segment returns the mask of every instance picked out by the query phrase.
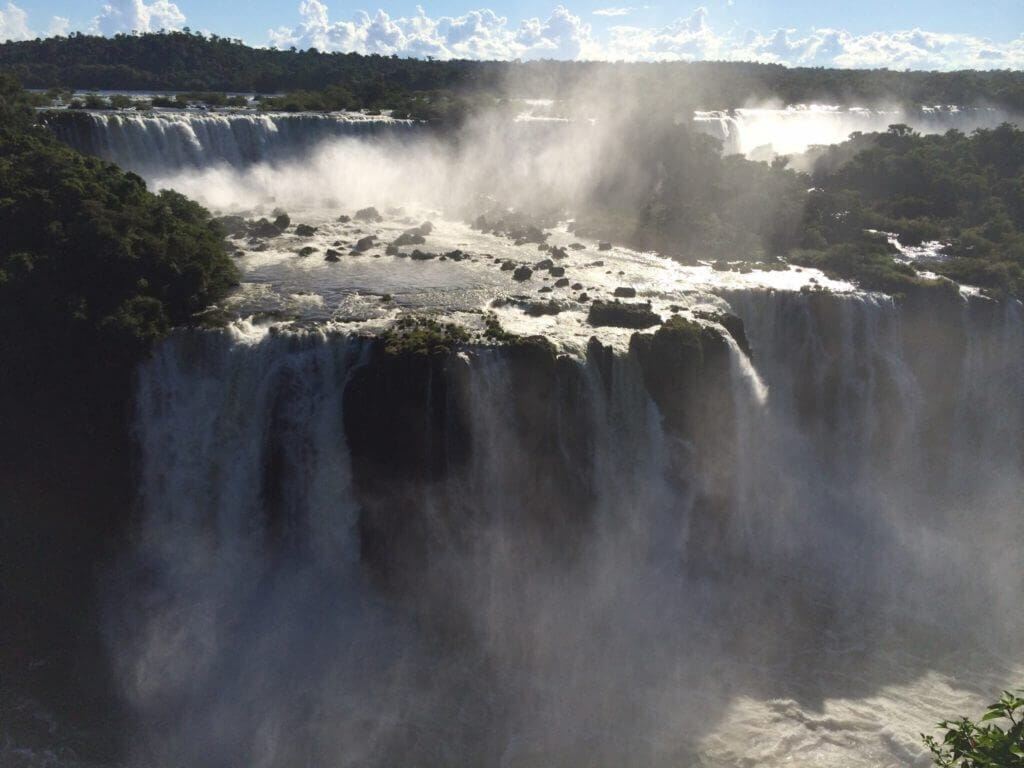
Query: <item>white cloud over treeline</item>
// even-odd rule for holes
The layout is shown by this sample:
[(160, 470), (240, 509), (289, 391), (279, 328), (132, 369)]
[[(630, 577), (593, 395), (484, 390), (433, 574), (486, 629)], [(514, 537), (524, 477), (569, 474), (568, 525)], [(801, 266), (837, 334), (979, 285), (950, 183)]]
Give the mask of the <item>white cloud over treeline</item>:
[[(646, 6), (611, 6), (591, 12), (601, 23), (598, 30), (565, 5), (556, 5), (548, 16), (513, 20), (490, 9), (471, 10), (457, 16), (430, 16), (420, 7), (410, 16), (394, 16), (383, 10), (353, 12), (348, 19), (334, 18), (323, 0), (301, 0), (295, 24), (269, 30), (267, 40), (250, 42), (278, 47), (449, 59), (574, 59), (620, 61), (687, 60), (740, 60), (811, 66), (908, 69), (1024, 69), (1024, 33), (1009, 41), (997, 42), (967, 34), (932, 32), (920, 29), (853, 34), (839, 28), (821, 28), (803, 32), (789, 28), (764, 31), (714, 27), (707, 9), (701, 6), (663, 26), (647, 26), (627, 23), (627, 17)], [(88, 31), (106, 34), (178, 29), (185, 25), (185, 13), (171, 0), (108, 0), (94, 17)], [(68, 33), (69, 19), (54, 16), (44, 30), (31, 28), (27, 12), (11, 1), (0, 12), (0, 41)]]

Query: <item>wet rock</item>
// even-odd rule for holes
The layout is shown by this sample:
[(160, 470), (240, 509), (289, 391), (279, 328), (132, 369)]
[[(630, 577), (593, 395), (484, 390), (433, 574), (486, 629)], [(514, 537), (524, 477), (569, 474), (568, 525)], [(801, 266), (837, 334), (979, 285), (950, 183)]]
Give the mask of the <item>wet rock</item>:
[(585, 292), (582, 292), (577, 298), (578, 301), (584, 303), (589, 301), (590, 299), (589, 295)]
[(362, 253), (367, 251), (374, 247), (376, 238), (372, 235), (368, 235), (358, 240), (355, 245), (354, 248), (357, 252)]
[(540, 270), (548, 270), (554, 266), (553, 261), (549, 259), (545, 259), (540, 261), (535, 264), (535, 269)]
[(387, 255), (401, 255), (398, 246), (393, 243), (386, 246), (385, 253)]
[(565, 268), (558, 266), (553, 266), (548, 269), (549, 273), (552, 277), (563, 277), (565, 273)]
[(588, 316), (588, 322), (594, 326), (606, 326), (636, 329), (648, 328), (662, 323), (660, 316), (653, 312), (649, 303), (628, 303), (600, 301), (595, 301), (591, 306)]
[(408, 230), (397, 237), (392, 243), (395, 246), (416, 245), (425, 243), (425, 238), (418, 230)]
[(505, 260), (501, 266), (501, 271), (512, 271), (516, 269), (516, 264), (509, 260)]
[(223, 216), (214, 220), (224, 229), (227, 235), (235, 237), (241, 237), (247, 234), (249, 230), (249, 226), (243, 217), (239, 216)]
[(425, 236), (431, 234), (435, 226), (429, 221), (423, 221), (416, 230), (420, 235)]
[(601, 241), (598, 245), (598, 251), (606, 251), (611, 250), (612, 246), (611, 242), (605, 241)]
[(549, 286), (543, 286), (537, 291), (540, 293), (551, 293), (553, 290), (553, 288)]
[(455, 249), (444, 254), (444, 257), (453, 261), (459, 262), (466, 258), (465, 254), (461, 250)]
[(277, 215), (273, 223), (277, 228), (283, 231), (289, 227), (291, 223), (289, 215), (285, 212), (282, 212)]
[(636, 290), (631, 287), (621, 286), (615, 288), (613, 295), (618, 298), (636, 298)]
[(584, 250), (586, 246), (581, 243), (577, 242), (572, 242), (574, 243), (569, 244), (568, 248), (572, 250)]
[(342, 214), (336, 219), (340, 223), (348, 223), (351, 221), (351, 217), (347, 215)]
[(310, 246), (303, 246), (298, 252), (299, 257), (306, 257), (316, 252), (318, 250), (314, 247)]
[(569, 278), (562, 277), (555, 282), (555, 287), (560, 288), (569, 286)]
[(575, 291), (579, 291), (583, 289), (583, 284), (576, 282), (578, 283), (573, 283), (571, 287), (571, 290)]
[(525, 281), (530, 279), (533, 273), (532, 269), (526, 266), (520, 266), (513, 271), (513, 279), (517, 281)]
[(558, 247), (551, 247), (550, 252), (551, 256), (556, 259), (564, 259), (568, 257), (568, 252), (564, 248)]
[(524, 309), (525, 313), (530, 316), (535, 317), (556, 315), (565, 309), (557, 302), (552, 300), (547, 302), (536, 302), (528, 304)]
[(249, 226), (249, 234), (258, 237), (272, 238), (281, 235), (281, 230), (271, 222), (263, 217)]
[(337, 250), (333, 249), (327, 249), (325, 256), (325, 261), (332, 262), (336, 262), (340, 261), (340, 254)]
[(383, 218), (375, 207), (370, 206), (357, 211), (354, 216), (355, 219), (360, 221), (378, 223), (384, 220)]
[(436, 258), (436, 254), (415, 249), (410, 255), (410, 259), (420, 261), (430, 260)]
[(298, 224), (295, 229), (295, 235), (302, 237), (309, 237), (314, 235), (318, 228), (304, 224)]

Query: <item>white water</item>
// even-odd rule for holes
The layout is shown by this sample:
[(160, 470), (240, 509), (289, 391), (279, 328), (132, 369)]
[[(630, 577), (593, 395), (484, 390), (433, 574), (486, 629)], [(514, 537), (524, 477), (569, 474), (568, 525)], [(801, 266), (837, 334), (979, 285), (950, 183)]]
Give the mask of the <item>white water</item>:
[[(700, 449), (665, 432), (632, 360), (616, 358), (607, 386), (590, 365), (577, 384), (547, 393), (567, 441), (580, 419), (590, 435), (581, 465), (594, 522), (574, 555), (553, 563), (537, 556), (528, 521), (543, 502), (528, 472), (536, 471), (516, 426), (517, 398), (506, 359), (496, 350), (469, 355), (470, 460), (439, 483), (424, 485), (409, 514), (422, 515), (442, 564), (422, 577), (442, 580), (447, 608), (469, 619), (471, 631), (452, 646), (424, 626), (411, 606), (382, 600), (353, 566), (355, 509), (338, 397), (362, 343), (305, 332), (235, 340), (219, 334), (178, 334), (142, 371), (137, 425), (144, 450), (144, 526), (139, 559), (148, 583), (117, 644), (126, 691), (142, 716), (134, 740), (137, 764), (246, 765), (545, 764), (927, 766), (918, 735), (943, 717), (977, 711), (995, 691), (1020, 679), (1024, 662), (1014, 641), (1022, 628), (1019, 506), (1003, 492), (1021, 486), (1021, 375), (1000, 360), (1021, 357), (1019, 308), (989, 322), (965, 312), (960, 326), (970, 331), (962, 361), (947, 361), (956, 403), (914, 369), (896, 307), (873, 298), (828, 299), (824, 316), (815, 297), (757, 292), (727, 297), (747, 323), (755, 354), (753, 367), (731, 347), (736, 438), (729, 465), (708, 473)], [(284, 543), (269, 536), (266, 457), (280, 446), (288, 460), (277, 476), (287, 524)], [(970, 452), (927, 444), (923, 413), (957, 410), (949, 438)], [(712, 514), (698, 499), (723, 483), (734, 502)], [(570, 512), (555, 501), (546, 511), (555, 520)]]
[(996, 108), (922, 107), (919, 111), (909, 112), (899, 108), (849, 108), (826, 105), (796, 105), (784, 108), (746, 108), (729, 111), (707, 111), (695, 113), (694, 123), (697, 128), (721, 140), (724, 154), (743, 154), (754, 159), (770, 159), (774, 155), (800, 154), (812, 146), (843, 143), (854, 132), (885, 132), (890, 124), (904, 123), (923, 134), (944, 133), (950, 129), (969, 133), (978, 128), (993, 128), (1004, 122), (1020, 123), (1021, 117)]

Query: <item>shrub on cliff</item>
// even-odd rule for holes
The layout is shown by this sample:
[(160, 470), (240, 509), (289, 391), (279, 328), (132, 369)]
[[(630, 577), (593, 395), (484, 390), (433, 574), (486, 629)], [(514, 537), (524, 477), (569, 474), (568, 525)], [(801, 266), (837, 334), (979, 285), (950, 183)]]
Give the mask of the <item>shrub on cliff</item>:
[(1024, 768), (1024, 699), (1006, 691), (998, 701), (988, 706), (987, 710), (977, 723), (965, 717), (952, 721), (942, 721), (938, 725), (946, 731), (941, 743), (932, 736), (921, 735), (933, 756), (934, 763), (942, 768)]

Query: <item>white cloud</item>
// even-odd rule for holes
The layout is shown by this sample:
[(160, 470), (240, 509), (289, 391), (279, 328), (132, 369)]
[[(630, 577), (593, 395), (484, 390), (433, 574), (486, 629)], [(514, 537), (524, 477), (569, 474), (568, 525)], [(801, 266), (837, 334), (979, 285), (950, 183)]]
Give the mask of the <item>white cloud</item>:
[(178, 6), (168, 0), (155, 0), (148, 5), (142, 0), (112, 0), (108, 4), (104, 5), (100, 13), (93, 21), (93, 28), (105, 35), (111, 35), (121, 32), (142, 32), (157, 31), (161, 29), (178, 29), (184, 25), (185, 17)]
[[(919, 29), (854, 35), (840, 29), (815, 29), (803, 34), (794, 29), (751, 31), (742, 36), (731, 29), (718, 33), (712, 26), (708, 9), (702, 6), (662, 27), (621, 24), (609, 27), (598, 39), (589, 25), (563, 5), (558, 5), (546, 19), (528, 18), (516, 24), (488, 9), (473, 10), (456, 17), (429, 17), (420, 6), (411, 17), (393, 17), (380, 9), (372, 16), (360, 10), (349, 20), (330, 21), (329, 8), (320, 0), (302, 0), (299, 25), (271, 30), (269, 40), (275, 46), (441, 58), (498, 59), (548, 58), (641, 61), (719, 59), (781, 63), (789, 65), (931, 69), (979, 68), (986, 69), (1024, 69), (1024, 36), (1004, 44), (963, 34), (935, 33)], [(624, 17), (636, 11), (640, 6), (610, 6), (593, 11), (593, 15), (607, 18)]]
[(301, 22), (294, 28), (279, 28), (268, 33), (271, 45), (281, 48), (291, 47), (413, 56), (432, 56), (438, 58), (507, 59), (544, 57), (566, 59), (586, 57), (594, 48), (590, 27), (563, 6), (557, 6), (546, 20), (532, 18), (522, 21), (516, 28), (510, 25), (507, 18), (487, 9), (470, 11), (461, 16), (430, 18), (420, 6), (412, 17), (393, 17), (381, 9), (372, 16), (360, 10), (351, 21), (330, 21), (328, 7), (318, 0), (303, 0), (299, 7)]
[(70, 19), (66, 17), (54, 16), (51, 21), (46, 33), (47, 37), (60, 36), (66, 35), (70, 27)]
[(30, 39), (36, 37), (29, 31), (27, 14), (23, 9), (9, 2), (4, 10), (0, 10), (0, 41)]

